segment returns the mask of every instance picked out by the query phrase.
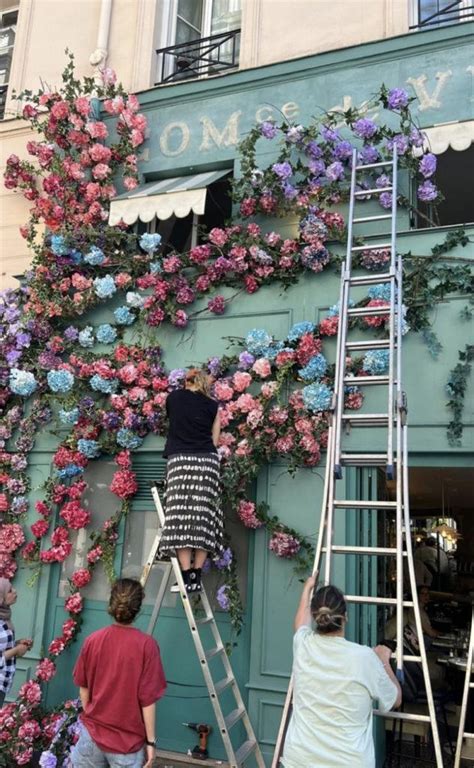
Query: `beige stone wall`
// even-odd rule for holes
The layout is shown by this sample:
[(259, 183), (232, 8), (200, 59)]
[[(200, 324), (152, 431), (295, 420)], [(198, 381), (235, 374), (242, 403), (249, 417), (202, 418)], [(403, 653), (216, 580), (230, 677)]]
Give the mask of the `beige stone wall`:
[[(104, 27), (104, 12), (110, 4), (110, 24), (105, 23), (105, 46), (108, 52), (107, 64), (115, 69), (126, 88), (136, 92), (151, 87), (156, 79), (155, 48), (166, 44), (166, 34), (161, 32), (171, 0), (21, 0), (10, 82), (10, 97), (7, 107), (6, 120), (0, 123), (0, 139), (2, 146), (0, 169), (2, 174), (6, 157), (13, 152), (24, 158), (29, 129), (20, 121), (16, 120), (17, 106), (11, 95), (11, 90), (37, 89), (42, 81), (52, 88), (60, 84), (60, 76), (66, 61), (64, 50), (67, 46), (75, 55), (78, 76), (95, 74), (89, 59), (100, 43), (100, 29)], [(254, 67), (400, 34), (407, 31), (410, 0), (283, 0), (242, 0), (242, 23), (241, 68)], [(17, 229), (27, 218), (28, 206), (21, 196), (8, 191), (0, 183), (0, 287), (17, 284), (12, 275), (23, 272), (30, 260), (24, 242)], [(12, 7), (14, 0), (0, 0), (0, 8)]]

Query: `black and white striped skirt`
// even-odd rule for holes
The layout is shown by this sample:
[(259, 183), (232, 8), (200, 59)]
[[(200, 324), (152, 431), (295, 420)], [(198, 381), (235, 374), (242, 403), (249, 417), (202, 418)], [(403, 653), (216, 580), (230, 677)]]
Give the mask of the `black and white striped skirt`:
[(160, 544), (160, 554), (166, 556), (174, 555), (177, 548), (193, 548), (205, 550), (212, 555), (219, 553), (222, 547), (223, 531), (223, 515), (221, 506), (220, 466), (217, 454), (176, 454), (168, 458), (165, 497), (165, 524)]

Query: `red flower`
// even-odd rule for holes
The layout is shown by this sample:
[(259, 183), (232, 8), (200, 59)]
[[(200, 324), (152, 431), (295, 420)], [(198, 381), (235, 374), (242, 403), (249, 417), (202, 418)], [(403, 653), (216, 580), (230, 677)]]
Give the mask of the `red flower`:
[(72, 583), (75, 587), (80, 588), (84, 587), (90, 582), (91, 578), (91, 574), (89, 570), (85, 568), (83, 568), (74, 572), (71, 578)]
[(136, 479), (136, 474), (128, 469), (118, 470), (114, 475), (110, 488), (111, 492), (118, 496), (120, 498), (125, 499), (135, 495), (138, 489), (138, 485)]
[(48, 531), (49, 527), (49, 522), (46, 520), (39, 520), (31, 525), (31, 529), (32, 533), (35, 538), (40, 538), (46, 535)]
[(87, 509), (82, 508), (79, 501), (74, 500), (66, 503), (60, 513), (60, 517), (64, 519), (68, 526), (74, 530), (78, 530), (87, 526), (90, 521), (90, 513)]

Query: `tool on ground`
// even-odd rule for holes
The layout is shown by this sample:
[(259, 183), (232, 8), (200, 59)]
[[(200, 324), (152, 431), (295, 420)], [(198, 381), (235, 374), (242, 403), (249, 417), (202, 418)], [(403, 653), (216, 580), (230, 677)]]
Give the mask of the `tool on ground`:
[(189, 754), (197, 759), (202, 760), (207, 758), (209, 754), (207, 747), (207, 742), (212, 729), (210, 725), (202, 723), (190, 723), (184, 722), (183, 725), (197, 732), (199, 736), (199, 744), (189, 751)]
[[(171, 557), (169, 561), (159, 561), (159, 548), (165, 517), (160, 497), (158, 484), (153, 483), (151, 491), (158, 517), (158, 528), (140, 580), (144, 587), (154, 565), (159, 562), (163, 569), (163, 574), (153, 608), (148, 628), (148, 633), (153, 634), (171, 573), (174, 572), (174, 576), (179, 587), (179, 593), (214, 712), (227, 757), (228, 762), (222, 762), (223, 768), (243, 768), (249, 761), (253, 761), (259, 768), (265, 768), (265, 763), (236, 680), (207, 595), (204, 586), (199, 595), (200, 604), (204, 615), (196, 619), (190, 596), (187, 592), (177, 557)], [(238, 722), (242, 722), (247, 737), (238, 747), (234, 749), (230, 731)], [(226, 716), (224, 714), (220, 699), (225, 692), (231, 693), (235, 707)], [(205, 648), (202, 633), (209, 632), (214, 646)], [(216, 673), (213, 659), (219, 662), (223, 671)], [(158, 758), (161, 750), (157, 750)]]
[[(347, 255), (341, 270), (341, 279), (334, 393), (332, 401), (322, 508), (313, 572), (320, 572), (323, 583), (331, 583), (334, 557), (350, 555), (394, 557), (396, 566), (396, 597), (353, 595), (345, 595), (348, 603), (381, 606), (396, 606), (397, 623), (395, 656), (397, 677), (403, 683), (403, 661), (421, 662), (428, 706), (427, 715), (393, 711), (382, 715), (389, 718), (430, 723), (437, 768), (442, 768), (443, 763), (417, 596), (410, 528), (407, 453), (407, 399), (402, 387), (402, 260), (396, 253), (397, 153), (394, 147), (392, 160), (361, 165), (356, 149), (353, 153), (348, 225)], [(341, 510), (349, 514), (358, 510), (390, 511), (396, 515), (396, 547), (334, 545), (335, 518)], [(385, 501), (337, 498), (336, 481), (342, 477), (344, 467), (384, 467), (388, 480), (395, 480), (395, 501)], [(354, 412), (345, 408), (346, 387), (383, 388), (387, 396), (386, 411), (374, 413)], [(372, 350), (388, 350), (388, 370), (386, 374), (353, 376), (347, 360), (352, 353)], [(343, 445), (348, 433), (362, 427), (368, 429), (386, 429), (386, 448), (383, 453), (357, 452)], [(388, 339), (348, 340), (351, 321), (359, 317), (385, 317), (388, 324)], [(383, 272), (352, 276), (354, 255), (367, 251), (387, 250), (391, 253), (388, 268)], [(390, 297), (385, 306), (352, 307), (353, 288), (382, 284), (388, 285)], [(364, 245), (354, 244), (354, 225), (390, 220), (390, 239), (385, 242), (370, 241)], [(356, 202), (379, 195), (383, 191), (392, 195), (391, 212), (372, 216), (354, 216)], [(420, 649), (417, 656), (403, 655), (403, 612), (405, 608), (413, 608)], [(291, 678), (275, 749), (272, 768), (279, 768), (292, 706), (293, 682)], [(392, 174), (391, 183), (378, 186), (371, 181), (369, 188), (359, 182), (368, 174), (373, 177), (375, 168)], [(407, 563), (412, 600), (405, 600), (403, 593), (403, 560)]]
[(470, 637), (469, 645), (466, 662), (466, 672), (460, 714), (460, 720), (456, 748), (454, 764), (453, 768), (459, 768), (462, 757), (463, 739), (474, 740), (474, 733), (466, 732), (465, 727), (470, 692), (474, 687), (474, 682), (471, 681), (472, 675), (472, 670), (474, 658), (474, 608), (473, 608), (471, 624)]

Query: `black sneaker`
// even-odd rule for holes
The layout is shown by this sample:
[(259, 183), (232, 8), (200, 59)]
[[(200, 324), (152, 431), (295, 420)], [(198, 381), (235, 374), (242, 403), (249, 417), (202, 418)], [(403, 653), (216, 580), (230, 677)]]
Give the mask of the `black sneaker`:
[[(182, 570), (182, 575), (186, 591), (189, 591), (188, 586), (189, 582), (190, 570), (184, 570), (183, 572)], [(176, 582), (170, 587), (170, 592), (174, 593), (178, 593), (180, 592), (180, 588), (179, 584)]]
[(192, 568), (189, 572), (188, 583), (186, 584), (186, 588), (187, 592), (193, 594), (202, 591), (201, 578), (201, 569), (196, 569)]

